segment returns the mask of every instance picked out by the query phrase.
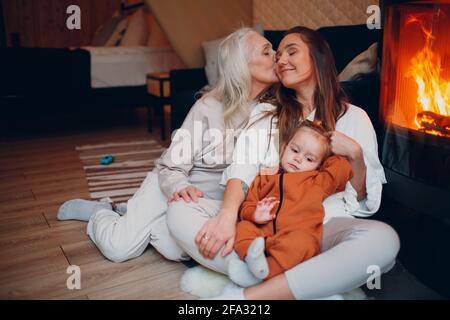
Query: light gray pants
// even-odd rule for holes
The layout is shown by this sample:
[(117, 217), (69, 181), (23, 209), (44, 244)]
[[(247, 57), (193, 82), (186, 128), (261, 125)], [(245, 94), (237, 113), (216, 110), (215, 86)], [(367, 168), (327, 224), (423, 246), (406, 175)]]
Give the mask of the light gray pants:
[(205, 223), (211, 218), (217, 215), (222, 205), (222, 200), (216, 200), (200, 198), (198, 203), (179, 201), (170, 204), (166, 214), (168, 227), (171, 234), (183, 250), (199, 263), (204, 266), (215, 271), (226, 274), (228, 263), (231, 259), (240, 259), (234, 250), (230, 254), (223, 258), (220, 250), (214, 259), (205, 259), (200, 253), (195, 243), (195, 238), (197, 233)]
[[(150, 244), (167, 259), (176, 261), (189, 260), (190, 256), (180, 247), (169, 232), (166, 221), (167, 198), (162, 192), (159, 185), (158, 175), (156, 171), (151, 171), (134, 195), (127, 203), (127, 213), (122, 216), (112, 210), (102, 209), (91, 216), (87, 226), (87, 234), (106, 258), (115, 262), (122, 262), (140, 256)], [(193, 171), (188, 180), (202, 191), (207, 199), (223, 199), (223, 188), (219, 184), (223, 172), (217, 171)], [(190, 204), (205, 212), (211, 212), (214, 216), (218, 210), (211, 207), (202, 207), (203, 199), (200, 204)], [(187, 222), (186, 229), (192, 230), (198, 226)], [(222, 200), (207, 200), (218, 205), (222, 204)]]
[(178, 245), (169, 233), (166, 222), (167, 199), (161, 191), (159, 185), (158, 177), (156, 172), (150, 172), (145, 179), (138, 190), (127, 203), (127, 213), (122, 216), (111, 210), (103, 209), (93, 214), (90, 219), (87, 226), (87, 233), (91, 239), (106, 258), (115, 262), (122, 262), (140, 256), (147, 247), (149, 243), (160, 253), (166, 258), (175, 261), (186, 260), (190, 258)]
[[(369, 267), (373, 266), (378, 267), (381, 274), (389, 271), (394, 265), (400, 245), (397, 233), (387, 224), (374, 220), (349, 217), (331, 218), (324, 226), (323, 234), (322, 253), (296, 266), (285, 273), (290, 288), (296, 299), (311, 299), (324, 297), (349, 291), (365, 284), (372, 272)], [(219, 252), (213, 260), (206, 259), (201, 256), (195, 244), (194, 240), (197, 233), (206, 221), (217, 214), (220, 208), (221, 201), (202, 199), (198, 204), (188, 203), (181, 201), (171, 204), (167, 211), (167, 222), (170, 232), (181, 247), (195, 260), (206, 267), (222, 273), (226, 273), (228, 261), (238, 255), (233, 251), (229, 256), (222, 258)]]

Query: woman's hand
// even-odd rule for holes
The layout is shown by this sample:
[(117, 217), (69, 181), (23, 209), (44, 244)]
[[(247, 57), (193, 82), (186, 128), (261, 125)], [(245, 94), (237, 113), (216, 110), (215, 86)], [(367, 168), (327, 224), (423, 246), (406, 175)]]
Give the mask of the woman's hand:
[(208, 259), (213, 259), (221, 248), (224, 247), (222, 251), (222, 257), (228, 255), (233, 249), (236, 231), (236, 214), (231, 214), (222, 210), (221, 210), (217, 216), (208, 220), (196, 235), (195, 242), (202, 256)]
[(331, 142), (331, 150), (334, 154), (343, 156), (347, 157), (350, 162), (358, 158), (362, 157), (362, 151), (361, 147), (358, 142), (357, 142), (343, 133), (337, 131), (333, 131), (330, 136)]
[(174, 201), (178, 201), (178, 200), (182, 199), (186, 202), (190, 202), (191, 200), (197, 203), (199, 197), (203, 197), (203, 192), (197, 188), (193, 186), (189, 186), (177, 192), (174, 192), (172, 196), (169, 200), (168, 202), (170, 203)]
[(363, 200), (366, 196), (366, 168), (362, 149), (359, 143), (346, 135), (337, 131), (333, 131), (330, 137), (331, 141), (331, 150), (334, 154), (344, 156), (347, 158), (352, 167), (353, 172), (353, 176), (350, 180), (350, 182), (357, 193), (357, 200), (359, 201)]

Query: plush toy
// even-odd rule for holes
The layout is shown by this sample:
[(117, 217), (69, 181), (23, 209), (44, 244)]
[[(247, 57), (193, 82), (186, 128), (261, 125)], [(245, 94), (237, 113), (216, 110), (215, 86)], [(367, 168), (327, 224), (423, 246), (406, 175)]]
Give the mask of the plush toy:
[(108, 165), (114, 161), (114, 157), (111, 155), (107, 155), (105, 156), (100, 160), (100, 164), (104, 165)]

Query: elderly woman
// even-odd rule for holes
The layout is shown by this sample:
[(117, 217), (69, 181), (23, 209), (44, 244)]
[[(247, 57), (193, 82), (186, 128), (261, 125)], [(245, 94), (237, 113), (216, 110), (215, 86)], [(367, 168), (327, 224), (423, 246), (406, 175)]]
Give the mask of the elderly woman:
[[(240, 135), (235, 150), (235, 162), (225, 170), (222, 182), (226, 187), (223, 203), (210, 207), (209, 211), (197, 212), (189, 204), (178, 202), (170, 206), (167, 213), (168, 227), (181, 247), (202, 264), (217, 271), (226, 273), (229, 261), (237, 256), (233, 249), (238, 211), (255, 176), (264, 168), (279, 164), (278, 140), (285, 141), (300, 119), (318, 120), (325, 129), (332, 132), (331, 139), (332, 152), (347, 158), (352, 166), (353, 176), (346, 186), (345, 191), (326, 198), (323, 203), (325, 214), (322, 242), (322, 253), (265, 282), (245, 289), (228, 285), (217, 299), (309, 299), (325, 297), (349, 291), (366, 283), (371, 271), (378, 269), (381, 273), (386, 272), (394, 265), (399, 248), (399, 240), (395, 231), (389, 226), (381, 222), (357, 217), (369, 217), (379, 209), (381, 198), (382, 184), (386, 182), (383, 169), (378, 158), (376, 135), (369, 118), (363, 110), (347, 102), (340, 88), (331, 51), (326, 42), (318, 32), (302, 27), (296, 27), (286, 32), (281, 42), (276, 57), (277, 74), (282, 84), (276, 94), (277, 109), (262, 103), (254, 109), (254, 113), (262, 115)], [(237, 161), (237, 159), (256, 159), (256, 161)], [(194, 224), (188, 226), (186, 222), (196, 219)], [(267, 134), (258, 134), (262, 130)]]
[[(168, 201), (183, 202), (190, 207), (191, 212), (212, 212), (211, 208), (222, 202), (224, 189), (220, 184), (223, 171), (231, 162), (235, 136), (249, 121), (251, 112), (267, 89), (278, 80), (274, 67), (274, 52), (270, 43), (252, 29), (243, 28), (229, 35), (220, 45), (218, 65), (219, 69), (219, 80), (217, 85), (203, 95), (191, 109), (182, 126), (177, 132), (170, 146), (157, 162), (155, 170), (149, 173), (139, 189), (126, 205), (77, 199), (68, 201), (61, 206), (58, 213), (58, 220), (74, 219), (88, 221), (87, 233), (105, 257), (117, 263), (140, 256), (150, 243), (166, 258), (178, 261), (190, 258), (173, 239), (167, 229), (166, 216)], [(180, 219), (186, 228), (196, 227), (194, 216), (191, 220)]]

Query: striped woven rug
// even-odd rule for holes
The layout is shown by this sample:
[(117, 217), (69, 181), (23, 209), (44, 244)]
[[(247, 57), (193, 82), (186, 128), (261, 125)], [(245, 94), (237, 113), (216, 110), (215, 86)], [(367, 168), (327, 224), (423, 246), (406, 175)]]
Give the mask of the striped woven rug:
[[(98, 144), (99, 145), (87, 145), (76, 147), (85, 172), (89, 188), (90, 195), (92, 199), (100, 199), (106, 197), (110, 197), (113, 201), (118, 202), (127, 201), (137, 190), (149, 171), (153, 169), (155, 160), (159, 158), (165, 148), (154, 140), (146, 140), (144, 141), (138, 141)], [(104, 165), (100, 164), (100, 159), (107, 155), (112, 155), (115, 161), (108, 165)]]

